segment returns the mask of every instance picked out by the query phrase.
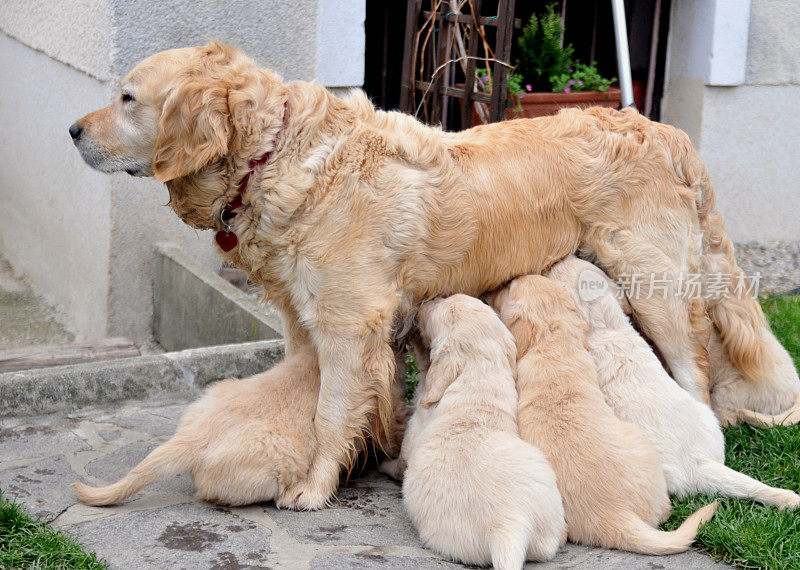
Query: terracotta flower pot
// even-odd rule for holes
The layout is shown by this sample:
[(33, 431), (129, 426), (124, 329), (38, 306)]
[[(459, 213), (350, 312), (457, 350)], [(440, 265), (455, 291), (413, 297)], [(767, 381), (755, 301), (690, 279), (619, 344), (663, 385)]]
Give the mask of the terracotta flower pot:
[(562, 108), (575, 106), (582, 107), (598, 106), (619, 109), (621, 102), (621, 93), (619, 88), (610, 87), (607, 91), (587, 91), (566, 93), (562, 92), (543, 92), (527, 93), (522, 96), (520, 102), (523, 110), (506, 109), (507, 118), (531, 118), (555, 114)]
[[(565, 93), (561, 92), (542, 92), (526, 93), (521, 98), (520, 102), (522, 109), (518, 110), (511, 108), (506, 109), (506, 119), (525, 118), (532, 118), (555, 114), (562, 108), (575, 106), (582, 107), (602, 106), (619, 109), (621, 104), (621, 97), (620, 88), (611, 87), (606, 91), (590, 91)], [(473, 108), (472, 119), (472, 126), (481, 124), (480, 118)]]

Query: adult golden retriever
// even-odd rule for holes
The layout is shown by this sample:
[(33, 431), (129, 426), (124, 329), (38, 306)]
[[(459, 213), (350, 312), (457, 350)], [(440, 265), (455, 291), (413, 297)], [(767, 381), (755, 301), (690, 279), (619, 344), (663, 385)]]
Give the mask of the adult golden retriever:
[[(110, 106), (85, 116), (69, 129), (86, 163), (104, 172), (122, 171), (167, 182), (172, 209), (191, 227), (220, 229), (226, 258), (248, 271), (251, 279), (262, 286), (283, 314), (288, 355), (312, 342), (319, 360), (321, 385), (315, 420), (318, 448), (306, 480), (291, 488), (284, 506), (321, 508), (335, 490), (341, 466), (352, 460), (356, 440), (367, 431), (386, 432), (392, 413), (393, 333), (423, 299), (458, 293), (478, 295), (519, 275), (540, 272), (579, 248), (615, 278), (622, 273), (652, 275), (721, 271), (740, 277), (705, 168), (684, 133), (672, 127), (651, 122), (632, 110), (567, 110), (554, 117), (491, 124), (452, 134), (424, 125), (406, 114), (376, 111), (361, 91), (339, 99), (317, 83), (287, 82), (228, 45), (215, 44), (167, 51), (144, 60), (122, 81), (120, 94)], [(736, 294), (711, 299), (642, 294), (630, 300), (639, 324), (661, 350), (678, 383), (698, 397), (707, 398), (706, 342), (712, 316), (735, 365), (756, 379), (768, 355), (757, 333), (765, 319), (755, 300)]]

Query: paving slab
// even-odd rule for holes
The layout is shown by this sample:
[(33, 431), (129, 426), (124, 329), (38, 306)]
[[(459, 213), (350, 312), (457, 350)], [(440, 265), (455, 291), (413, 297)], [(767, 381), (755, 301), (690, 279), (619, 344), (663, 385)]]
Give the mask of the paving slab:
[[(400, 484), (369, 468), (343, 485), (332, 508), (316, 512), (279, 511), (272, 503), (235, 508), (220, 507), (196, 499), (188, 475), (164, 478), (117, 506), (96, 508), (77, 503), (68, 486), (78, 478), (95, 485), (115, 482), (156, 446), (169, 438), (177, 425), (183, 405), (127, 404), (109, 411), (85, 411), (65, 417), (49, 416), (0, 419), (0, 489), (26, 504), (36, 514), (67, 530), (108, 562), (111, 568), (241, 569), (250, 568), (323, 569), (379, 568), (450, 569), (466, 567), (441, 558), (424, 548), (403, 508)], [(695, 551), (667, 557), (652, 557), (569, 544), (550, 563), (525, 565), (537, 569), (573, 568), (582, 569), (627, 568), (661, 570), (704, 570), (728, 568)]]

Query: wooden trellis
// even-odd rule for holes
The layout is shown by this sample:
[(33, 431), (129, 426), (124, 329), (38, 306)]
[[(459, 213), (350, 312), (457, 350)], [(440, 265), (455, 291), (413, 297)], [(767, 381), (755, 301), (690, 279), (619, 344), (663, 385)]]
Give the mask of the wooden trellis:
[[(471, 125), (473, 106), (475, 102), (489, 104), (489, 122), (504, 120), (506, 106), (510, 104), (507, 98), (507, 82), (509, 71), (509, 62), (513, 29), (520, 27), (520, 21), (513, 18), (515, 0), (499, 0), (497, 15), (481, 16), (481, 0), (469, 0), (465, 4), (454, 0), (430, 0), (431, 10), (422, 11), (423, 0), (408, 0), (401, 88), (400, 109), (414, 115), (425, 103), (427, 119), (432, 123), (442, 123), (446, 129), (447, 118), (444, 112), (446, 97), (462, 99), (461, 112), (461, 124), (464, 129)], [(482, 59), (492, 62), (492, 90), (490, 94), (474, 91), (476, 63)], [(453, 58), (454, 28), (457, 23), (467, 26), (466, 57)], [(479, 51), (485, 40), (482, 29), (487, 26), (496, 28), (494, 58), (480, 58)], [(446, 69), (455, 62), (466, 58), (464, 87), (460, 89), (449, 84), (455, 74)], [(431, 26), (435, 22), (436, 41), (420, 43), (421, 34), (425, 26)], [(425, 49), (428, 53), (427, 68), (421, 71), (425, 77), (417, 78), (418, 56), (426, 56)], [(469, 8), (469, 14), (457, 13), (451, 10), (456, 3)]]

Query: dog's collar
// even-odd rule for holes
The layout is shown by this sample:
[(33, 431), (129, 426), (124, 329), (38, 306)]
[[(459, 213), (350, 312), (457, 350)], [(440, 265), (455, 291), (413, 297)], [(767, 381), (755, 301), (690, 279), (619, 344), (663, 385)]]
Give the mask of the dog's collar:
[(232, 250), (238, 243), (238, 238), (232, 230), (231, 221), (235, 217), (236, 213), (243, 205), (243, 198), (246, 191), (250, 178), (254, 172), (255, 168), (266, 163), (272, 152), (267, 152), (258, 159), (251, 160), (249, 163), (249, 169), (238, 185), (236, 194), (232, 200), (220, 211), (219, 217), (219, 221), (223, 228), (216, 233), (215, 239), (220, 248), (225, 252)]
[[(236, 215), (236, 213), (243, 205), (243, 198), (252, 175), (257, 167), (266, 163), (270, 159), (271, 151), (267, 151), (260, 158), (251, 160), (248, 165), (249, 169), (238, 185), (236, 194), (232, 200), (220, 211), (219, 218), (219, 222), (223, 229), (218, 231), (215, 236), (215, 239), (220, 248), (225, 252), (231, 251), (238, 243), (238, 237), (232, 230), (231, 222)], [(284, 123), (288, 104), (288, 100), (284, 105), (284, 110), (282, 120)]]

